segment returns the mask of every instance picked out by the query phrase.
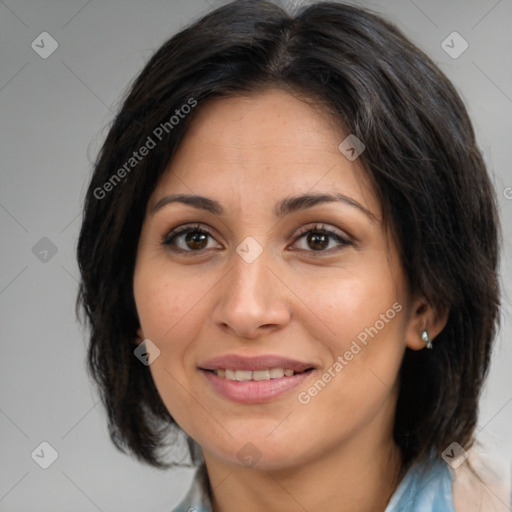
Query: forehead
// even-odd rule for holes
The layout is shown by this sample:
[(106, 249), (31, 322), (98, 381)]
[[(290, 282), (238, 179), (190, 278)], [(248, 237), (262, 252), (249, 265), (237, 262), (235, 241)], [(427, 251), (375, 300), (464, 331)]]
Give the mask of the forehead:
[(204, 105), (200, 105), (196, 115), (173, 159), (160, 181), (153, 196), (155, 202), (162, 193), (207, 193), (218, 198), (232, 197), (249, 202), (274, 201), (284, 196), (308, 192), (337, 192), (350, 195), (378, 215), (379, 206), (365, 173), (358, 162), (348, 160), (337, 147), (347, 136), (326, 112), (305, 99), (300, 99), (282, 90), (270, 89), (247, 96), (237, 96), (211, 100)]

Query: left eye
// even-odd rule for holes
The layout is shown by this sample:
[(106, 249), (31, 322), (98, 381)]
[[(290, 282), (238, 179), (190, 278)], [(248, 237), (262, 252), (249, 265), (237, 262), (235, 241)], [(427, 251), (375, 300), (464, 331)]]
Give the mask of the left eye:
[[(302, 247), (297, 247), (301, 250), (320, 252), (324, 252), (337, 246), (342, 247), (351, 245), (351, 242), (337, 233), (323, 227), (317, 227), (303, 231), (297, 240), (302, 242)], [(300, 245), (296, 241), (294, 245)]]

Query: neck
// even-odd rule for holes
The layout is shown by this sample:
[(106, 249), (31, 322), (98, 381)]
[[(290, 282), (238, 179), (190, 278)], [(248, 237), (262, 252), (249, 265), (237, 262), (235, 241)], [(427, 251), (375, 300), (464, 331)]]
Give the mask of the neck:
[(233, 512), (241, 510), (252, 512), (264, 510), (270, 512), (335, 510), (345, 512), (369, 512), (384, 511), (399, 482), (401, 463), (400, 451), (389, 435), (387, 443), (381, 439), (375, 440), (375, 430), (365, 435), (364, 431), (357, 440), (334, 448), (314, 460), (309, 460), (298, 466), (284, 468), (277, 470), (265, 470), (254, 468), (242, 468), (228, 464), (204, 451), (204, 456), (212, 491), (213, 512)]

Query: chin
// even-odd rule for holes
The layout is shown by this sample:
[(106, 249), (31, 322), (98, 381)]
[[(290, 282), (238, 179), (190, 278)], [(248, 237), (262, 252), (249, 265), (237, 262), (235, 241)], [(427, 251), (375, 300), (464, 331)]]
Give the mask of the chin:
[[(307, 454), (313, 451), (313, 447), (306, 447), (303, 439), (296, 439), (288, 432), (283, 431), (284, 436), (277, 436), (273, 439), (274, 433), (268, 434), (273, 429), (268, 429), (252, 433), (252, 435), (246, 430), (244, 435), (237, 435), (232, 438), (226, 436), (223, 443), (212, 445), (211, 439), (201, 446), (216, 459), (222, 460), (227, 464), (250, 470), (269, 471), (275, 471), (286, 470), (306, 463)], [(277, 425), (273, 423), (273, 428)]]

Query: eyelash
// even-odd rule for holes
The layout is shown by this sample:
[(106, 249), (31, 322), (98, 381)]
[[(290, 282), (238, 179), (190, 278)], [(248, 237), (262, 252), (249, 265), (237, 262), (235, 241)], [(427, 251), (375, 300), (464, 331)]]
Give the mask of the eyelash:
[[(211, 232), (198, 224), (193, 226), (181, 226), (172, 230), (163, 237), (162, 244), (171, 251), (191, 256), (195, 254), (202, 254), (206, 249), (194, 250), (185, 250), (173, 246), (178, 237), (191, 233), (203, 234), (208, 236), (214, 238)], [(299, 240), (311, 233), (327, 235), (337, 242), (341, 248), (353, 245), (353, 243), (336, 232), (327, 228), (322, 224), (317, 224), (312, 227), (307, 225), (300, 229), (295, 238), (294, 244)], [(325, 250), (304, 250), (314, 255), (331, 254), (333, 248)], [(339, 248), (334, 252), (338, 252)]]

